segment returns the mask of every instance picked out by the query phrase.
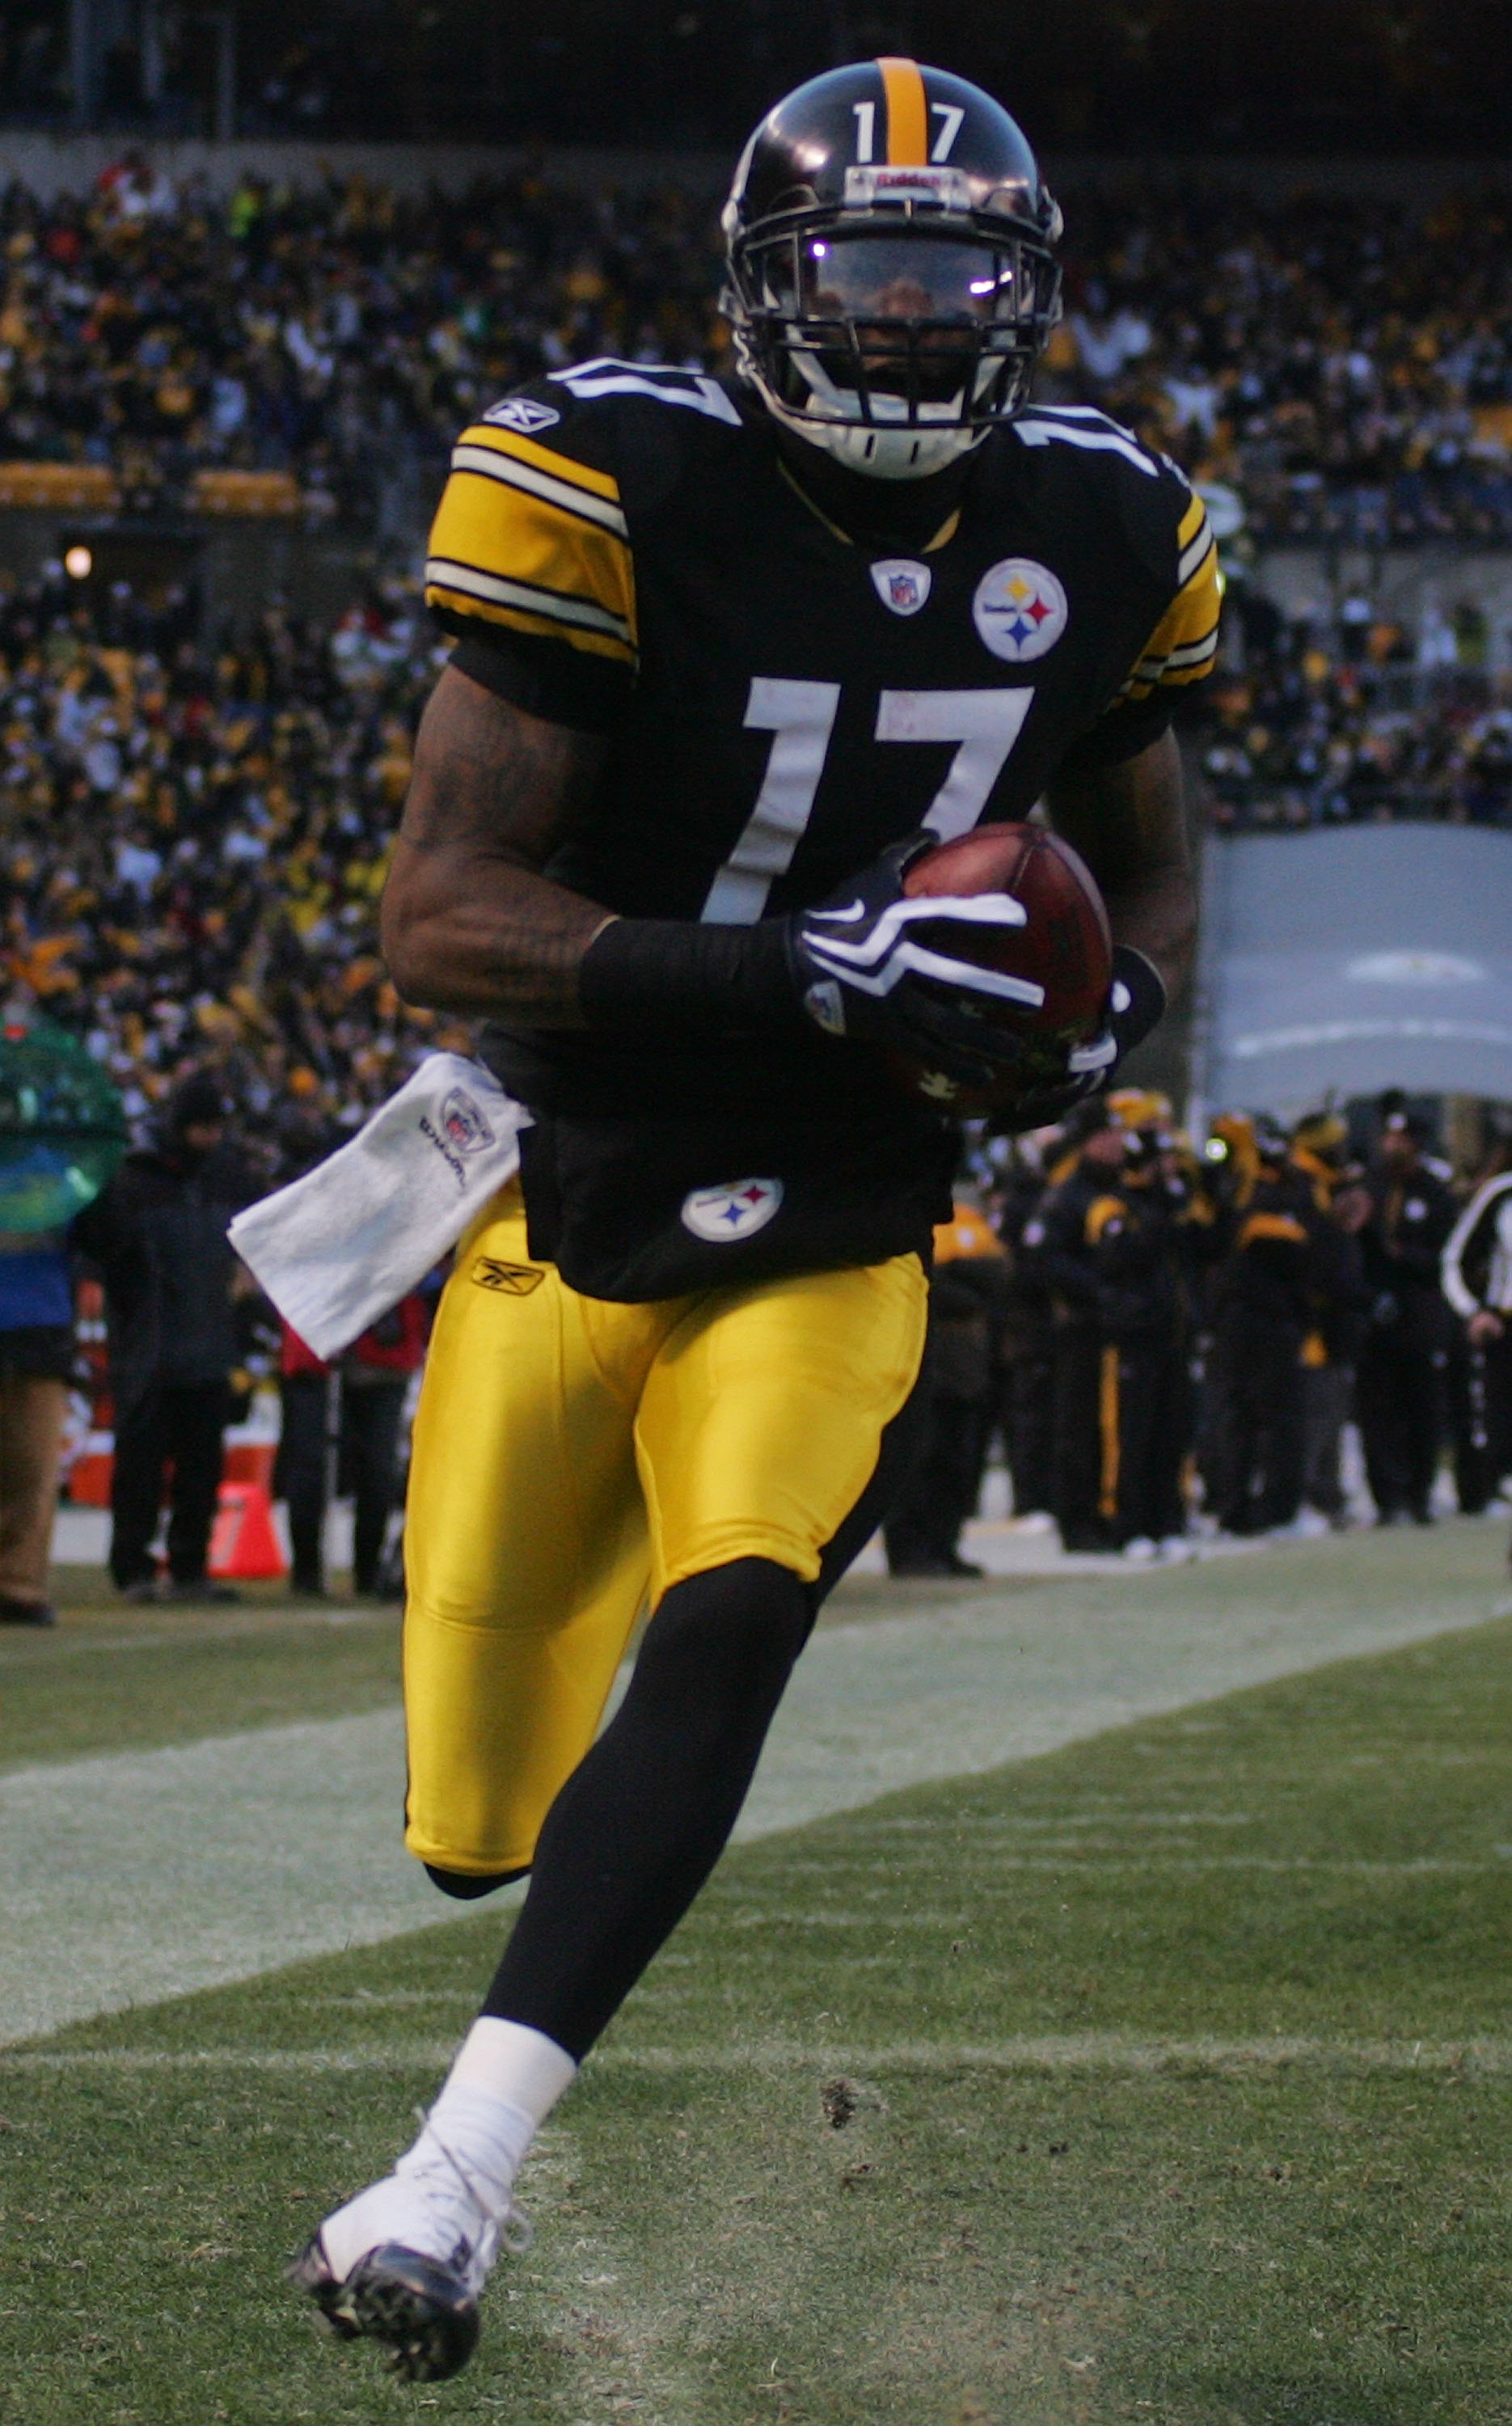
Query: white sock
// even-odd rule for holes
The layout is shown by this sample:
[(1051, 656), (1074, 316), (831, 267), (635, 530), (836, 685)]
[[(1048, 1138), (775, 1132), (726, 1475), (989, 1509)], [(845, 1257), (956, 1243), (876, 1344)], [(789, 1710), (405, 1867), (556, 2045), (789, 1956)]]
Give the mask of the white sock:
[(577, 2063), (552, 2039), (532, 2028), (486, 2014), (474, 2023), (457, 2056), (441, 2096), (444, 2098), (453, 2086), (466, 2085), (488, 2091), (529, 2115), (534, 2131), (577, 2076)]
[(578, 2066), (553, 2040), (525, 2027), (486, 2015), (474, 2025), (416, 2140), (396, 2163), (392, 2175), (373, 2185), (325, 2220), (321, 2235), (328, 2261), (338, 2279), (344, 2279), (361, 2256), (383, 2240), (397, 2240), (442, 2257), (448, 2254), (453, 2226), (442, 2221), (440, 2245), (430, 2250), (425, 2228), (417, 2229), (413, 2192), (403, 2188), (408, 2176), (440, 2172), (443, 2180), (459, 2174), (486, 2214), (499, 2222), (508, 2210), (513, 2182), (536, 2129), (575, 2076)]
[(534, 2133), (576, 2075), (577, 2065), (555, 2042), (534, 2029), (485, 2015), (474, 2024), (430, 2111), (420, 2137), (394, 2169), (401, 2174), (425, 2160), (438, 2141), (469, 2171), (487, 2184), (492, 2211), (501, 2212)]

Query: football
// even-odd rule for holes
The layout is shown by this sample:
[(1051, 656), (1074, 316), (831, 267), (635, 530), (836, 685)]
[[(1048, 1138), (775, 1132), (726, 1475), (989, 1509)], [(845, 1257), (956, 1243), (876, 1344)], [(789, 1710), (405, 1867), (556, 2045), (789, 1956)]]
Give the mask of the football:
[(1022, 1040), (1024, 1058), (990, 1088), (974, 1088), (905, 1056), (893, 1057), (909, 1090), (956, 1117), (973, 1118), (1009, 1111), (1025, 1092), (1063, 1077), (1066, 1049), (1098, 1033), (1111, 983), (1111, 938), (1106, 912), (1095, 880), (1076, 850), (1047, 828), (1033, 823), (988, 824), (933, 849), (912, 864), (904, 881), (909, 898), (1006, 893), (1021, 903), (1028, 916), (1023, 928), (969, 930), (924, 925), (916, 931), (931, 946), (1035, 982), (1045, 990), (1037, 1010), (1008, 1002), (973, 1000), (987, 1021)]

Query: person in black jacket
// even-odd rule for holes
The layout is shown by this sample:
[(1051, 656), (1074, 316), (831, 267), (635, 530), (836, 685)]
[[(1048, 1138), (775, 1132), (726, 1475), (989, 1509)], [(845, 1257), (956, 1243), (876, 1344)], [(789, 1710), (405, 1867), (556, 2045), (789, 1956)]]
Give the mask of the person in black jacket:
[(1014, 1140), (1012, 1156), (1001, 1179), (997, 1231), (1005, 1251), (1007, 1270), (997, 1380), (999, 1421), (1012, 1482), (1014, 1517), (1019, 1520), (1033, 1517), (1048, 1530), (1054, 1503), (1054, 1408), (1055, 1344), (1054, 1300), (1035, 1250), (1047, 1184), (1034, 1140)]
[(1093, 1103), (1068, 1125), (1068, 1143), (1077, 1157), (1069, 1171), (1063, 1159), (1038, 1214), (1024, 1229), (1023, 1242), (1053, 1298), (1054, 1310), (1054, 1509), (1065, 1550), (1105, 1550), (1116, 1546), (1115, 1522), (1106, 1510), (1102, 1449), (1103, 1336), (1100, 1318), (1100, 1241), (1107, 1222), (1121, 1218), (1126, 1139), (1102, 1103)]
[(1357, 1371), (1357, 1407), (1368, 1479), (1379, 1523), (1432, 1521), (1431, 1496), (1445, 1423), (1445, 1378), (1451, 1324), (1440, 1285), (1440, 1257), (1456, 1221), (1456, 1206), (1450, 1189), (1424, 1160), (1422, 1124), (1410, 1112), (1392, 1111), (1383, 1126), (1378, 1162), (1366, 1181), (1373, 1209), (1359, 1237), (1372, 1307)]
[(1242, 1536), (1293, 1526), (1299, 1512), (1305, 1474), (1305, 1413), (1302, 1356), (1317, 1276), (1316, 1237), (1323, 1223), (1308, 1178), (1289, 1163), (1289, 1140), (1279, 1125), (1262, 1114), (1253, 1123), (1256, 1167), (1243, 1177), (1227, 1210), (1227, 1251), (1217, 1277), (1212, 1350), (1215, 1437), (1214, 1460), (1218, 1520), (1225, 1532)]
[(949, 1223), (936, 1227), (926, 1343), (921, 1383), (927, 1407), (920, 1450), (910, 1482), (883, 1527), (890, 1573), (895, 1576), (972, 1577), (984, 1572), (960, 1554), (960, 1532), (977, 1507), (993, 1412), (993, 1334), (1001, 1321), (1008, 1288), (1006, 1259), (998, 1238), (976, 1206), (957, 1195)]
[(1100, 1514), (1117, 1546), (1134, 1559), (1187, 1555), (1182, 1468), (1191, 1444), (1191, 1389), (1180, 1235), (1187, 1211), (1186, 1189), (1166, 1167), (1167, 1137), (1153, 1118), (1125, 1128), (1125, 1158), (1117, 1191), (1118, 1210), (1102, 1204), (1091, 1252), (1098, 1277)]
[(1311, 1188), (1315, 1208), (1323, 1219), (1314, 1232), (1311, 1323), (1302, 1346), (1305, 1463), (1303, 1524), (1319, 1530), (1318, 1519), (1341, 1530), (1349, 1521), (1341, 1464), (1343, 1432), (1353, 1408), (1356, 1361), (1370, 1302), (1358, 1239), (1372, 1205), (1347, 1157), (1348, 1135), (1343, 1120), (1327, 1108), (1305, 1116), (1293, 1130), (1291, 1162)]
[(233, 1299), (236, 1262), (226, 1234), (231, 1218), (256, 1192), (240, 1159), (224, 1141), (225, 1109), (217, 1081), (202, 1072), (183, 1079), (169, 1099), (151, 1146), (130, 1153), (109, 1184), (73, 1225), (73, 1242), (100, 1270), (105, 1283), (115, 1429), (110, 1571), (119, 1590), (136, 1601), (160, 1596), (151, 1545), (156, 1530), (168, 1467), (172, 1468), (168, 1542), (170, 1597), (234, 1598), (231, 1586), (206, 1584), (205, 1565), (222, 1464), (222, 1437), (237, 1346)]

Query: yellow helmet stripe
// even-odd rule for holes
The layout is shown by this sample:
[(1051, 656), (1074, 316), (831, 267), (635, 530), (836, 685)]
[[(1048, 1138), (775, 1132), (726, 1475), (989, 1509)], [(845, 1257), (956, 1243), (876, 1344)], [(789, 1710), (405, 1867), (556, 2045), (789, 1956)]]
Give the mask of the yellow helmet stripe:
[(925, 83), (918, 64), (909, 57), (882, 57), (877, 62), (883, 79), (887, 111), (887, 163), (891, 166), (919, 166), (928, 163), (928, 113)]

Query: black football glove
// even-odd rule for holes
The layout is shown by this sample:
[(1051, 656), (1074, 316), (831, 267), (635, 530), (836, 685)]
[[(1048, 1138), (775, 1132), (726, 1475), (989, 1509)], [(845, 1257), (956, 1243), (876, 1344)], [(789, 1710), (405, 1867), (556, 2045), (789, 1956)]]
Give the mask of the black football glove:
[(1157, 970), (1142, 952), (1129, 946), (1114, 945), (1112, 958), (1112, 980), (1102, 1030), (1098, 1036), (1070, 1050), (1065, 1084), (1037, 1089), (1023, 1097), (1014, 1108), (1011, 1125), (1019, 1132), (1052, 1124), (1065, 1118), (1076, 1104), (1108, 1087), (1122, 1059), (1157, 1026), (1166, 1007), (1166, 991)]
[(820, 905), (793, 914), (785, 923), (791, 971), (803, 1009), (820, 1028), (834, 1036), (866, 1039), (914, 1055), (964, 1084), (983, 1084), (1019, 1059), (1020, 1042), (934, 990), (938, 986), (983, 1006), (1005, 1000), (1035, 1008), (1043, 1002), (1042, 987), (926, 946), (915, 932), (921, 925), (1015, 929), (1028, 923), (1023, 906), (1008, 895), (907, 897), (903, 880), (915, 861), (939, 845), (936, 834), (923, 831), (886, 849), (877, 861)]

